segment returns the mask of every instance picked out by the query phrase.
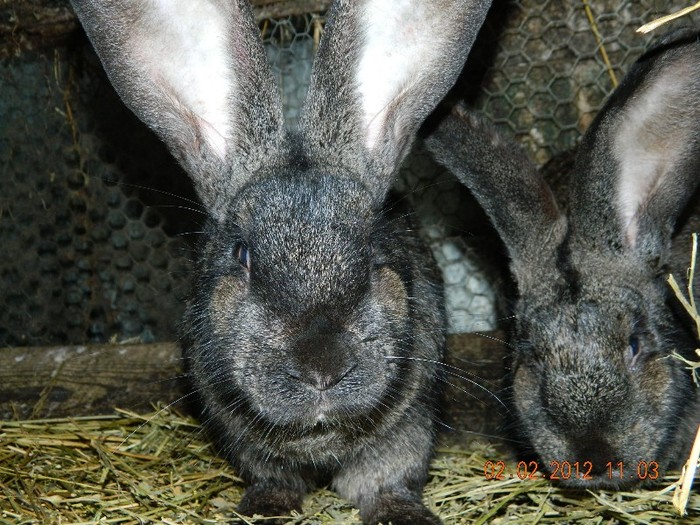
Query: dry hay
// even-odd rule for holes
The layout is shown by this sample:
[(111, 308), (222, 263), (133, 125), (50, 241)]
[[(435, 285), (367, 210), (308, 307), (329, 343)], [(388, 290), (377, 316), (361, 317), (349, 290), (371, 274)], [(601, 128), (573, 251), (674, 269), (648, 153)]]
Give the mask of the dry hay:
[(696, 10), (700, 9), (700, 1), (694, 4), (669, 15), (661, 17), (638, 28), (636, 32), (643, 33), (648, 33), (672, 21), (687, 15)]
[[(698, 233), (692, 233), (692, 244), (690, 261), (686, 277), (688, 286), (684, 292), (673, 275), (669, 275), (668, 282), (676, 297), (695, 324), (697, 338), (700, 342), (700, 314), (696, 305), (694, 288), (698, 250)], [(675, 507), (682, 517), (685, 514), (691, 489), (699, 463), (700, 453), (700, 424), (698, 430), (695, 441), (687, 461), (683, 467), (678, 486), (675, 491), (673, 502)], [(676, 353), (672, 357), (681, 360), (685, 365), (692, 377), (696, 387), (700, 387), (700, 349), (695, 349), (699, 361), (691, 361)]]
[[(146, 416), (121, 411), (110, 416), (10, 422), (0, 423), (0, 523), (15, 524), (210, 524), (228, 522), (257, 523), (235, 514), (235, 506), (242, 494), (243, 484), (228, 465), (215, 454), (195, 420), (168, 409), (160, 409)], [(671, 503), (677, 474), (666, 477), (653, 489), (627, 492), (583, 491), (566, 491), (544, 480), (522, 480), (509, 474), (501, 481), (486, 481), (483, 469), (487, 461), (504, 460), (509, 471), (515, 468), (514, 462), (489, 444), (476, 442), (466, 450), (441, 450), (433, 463), (430, 482), (425, 491), (425, 500), (439, 514), (447, 525), (461, 523), (674, 524), (679, 519)], [(309, 494), (304, 506), (305, 515), (289, 517), (289, 523), (300, 524), (360, 523), (356, 510), (326, 489)], [(700, 524), (700, 493), (691, 493), (685, 524)]]

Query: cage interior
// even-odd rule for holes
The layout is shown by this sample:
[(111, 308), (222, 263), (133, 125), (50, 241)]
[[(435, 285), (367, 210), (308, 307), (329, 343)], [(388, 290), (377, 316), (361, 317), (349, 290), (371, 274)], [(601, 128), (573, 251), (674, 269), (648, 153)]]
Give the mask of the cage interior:
[[(188, 180), (158, 140), (123, 106), (106, 80), (97, 59), (78, 29), (63, 45), (31, 52), (13, 52), (0, 61), (0, 240), (5, 256), (0, 259), (0, 346), (75, 344), (134, 340), (144, 342), (175, 340), (178, 322), (185, 301), (194, 245), (205, 216)], [(640, 24), (684, 6), (684, 1), (597, 1), (580, 2), (518, 0), (495, 2), (454, 94), (483, 112), (507, 133), (513, 134), (540, 165), (573, 147), (614, 85), (653, 37), (634, 33)], [(417, 143), (395, 186), (412, 200), (422, 229), (443, 271), (450, 333), (492, 330), (508, 314), (501, 287), (507, 275), (507, 261), (489, 224), (467, 191), (433, 162)], [(283, 94), (288, 122), (293, 126), (304, 96), (314, 53), (324, 23), (324, 12), (295, 13), (269, 19), (270, 12), (257, 10), (262, 37)], [(697, 22), (697, 14), (672, 26)], [(65, 2), (56, 1), (56, 5), (69, 11)]]

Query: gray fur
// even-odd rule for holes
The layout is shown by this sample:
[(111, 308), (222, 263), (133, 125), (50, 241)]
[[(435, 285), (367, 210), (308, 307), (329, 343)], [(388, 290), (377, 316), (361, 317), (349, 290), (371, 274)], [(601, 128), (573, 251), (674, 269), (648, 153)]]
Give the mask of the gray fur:
[[(591, 479), (564, 479), (569, 485), (619, 487), (641, 481), (636, 470), (638, 464), (656, 462), (659, 474), (683, 461), (700, 420), (700, 394), (683, 362), (669, 356), (674, 350), (691, 359), (698, 342), (665, 281), (669, 270), (683, 281), (689, 258), (689, 228), (698, 224), (681, 218), (700, 179), (700, 45), (696, 34), (670, 38), (638, 60), (583, 137), (569, 181), (569, 194), (560, 199), (568, 209), (560, 208), (546, 181), (516, 145), (502, 138), (483, 121), (458, 106), (426, 141), (433, 153), (471, 189), (493, 221), (511, 256), (511, 267), (518, 285), (512, 375), (513, 407), (526, 452), (535, 453), (542, 469), (551, 470), (554, 462), (579, 463), (581, 472), (590, 468)], [(619, 461), (625, 466), (624, 480), (617, 475)]]
[[(289, 132), (283, 127), (279, 100), (248, 4), (241, 0), (98, 1), (74, 0), (74, 6), (114, 85), (128, 106), (164, 140), (191, 176), (210, 215), (199, 250), (193, 292), (183, 324), (183, 350), (190, 378), (203, 407), (203, 423), (249, 486), (238, 509), (245, 514), (280, 515), (299, 508), (308, 489), (328, 483), (357, 506), (365, 523), (440, 523), (420, 500), (434, 443), (440, 362), (444, 345), (444, 313), (441, 287), (431, 254), (415, 233), (406, 209), (386, 194), (421, 122), (454, 83), (490, 3), (471, 0), (440, 1), (438, 8), (421, 0), (401, 0), (395, 4), (410, 14), (407, 28), (394, 16), (395, 29), (404, 33), (417, 55), (403, 52), (405, 42), (382, 37), (368, 50), (367, 18), (387, 7), (383, 0), (338, 1), (332, 6), (313, 71), (310, 88), (299, 131)], [(393, 56), (408, 69), (395, 81), (373, 63), (393, 65)], [(192, 71), (206, 73), (205, 63), (212, 68), (205, 81)], [(177, 17), (186, 10), (192, 20)], [(188, 42), (198, 52), (188, 53)]]

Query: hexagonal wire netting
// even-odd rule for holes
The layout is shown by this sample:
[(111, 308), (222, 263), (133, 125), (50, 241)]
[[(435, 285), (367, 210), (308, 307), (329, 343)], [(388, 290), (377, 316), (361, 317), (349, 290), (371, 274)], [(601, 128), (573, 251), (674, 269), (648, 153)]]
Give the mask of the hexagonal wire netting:
[[(0, 241), (5, 255), (0, 262), (0, 346), (99, 342), (136, 338), (145, 342), (174, 339), (187, 290), (192, 240), (201, 226), (202, 215), (188, 181), (158, 141), (126, 110), (108, 85), (93, 54), (83, 49), (68, 48), (4, 61), (0, 70)], [(574, 146), (618, 78), (647, 46), (650, 39), (634, 33), (640, 24), (683, 7), (685, 2), (656, 0), (567, 2), (560, 0), (497, 1), (494, 5), (456, 91), (524, 145), (539, 164)], [(467, 192), (444, 170), (438, 169), (419, 146), (406, 162), (397, 187), (411, 196), (424, 233), (444, 273), (450, 332), (489, 330), (497, 325), (499, 279), (505, 274), (506, 263), (485, 218)], [(288, 120), (293, 124), (305, 93), (315, 45), (322, 28), (323, 16), (310, 14), (260, 22), (263, 39), (283, 94)], [(679, 22), (698, 24), (698, 14)]]

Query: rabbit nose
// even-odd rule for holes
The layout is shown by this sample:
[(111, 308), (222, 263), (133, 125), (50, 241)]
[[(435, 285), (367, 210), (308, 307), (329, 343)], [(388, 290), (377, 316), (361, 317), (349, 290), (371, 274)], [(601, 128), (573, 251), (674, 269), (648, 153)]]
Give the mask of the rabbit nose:
[(343, 380), (355, 367), (355, 364), (338, 373), (311, 369), (305, 371), (293, 370), (289, 372), (290, 377), (307, 384), (319, 391), (325, 391), (331, 389)]
[(313, 316), (308, 322), (306, 329), (307, 337), (316, 335), (320, 336), (333, 334), (339, 331), (334, 325), (333, 322), (325, 315), (319, 314)]
[(325, 391), (334, 387), (350, 374), (356, 366), (355, 364), (327, 367), (320, 363), (310, 363), (300, 364), (290, 367), (287, 371), (287, 375), (296, 380), (309, 385), (319, 391)]
[(356, 366), (356, 362), (348, 352), (348, 346), (347, 335), (340, 331), (334, 330), (325, 318), (316, 320), (310, 324), (310, 329), (302, 336), (297, 339), (292, 347), (292, 362), (287, 372), (290, 377), (312, 386), (319, 391), (330, 390), (348, 376)]

